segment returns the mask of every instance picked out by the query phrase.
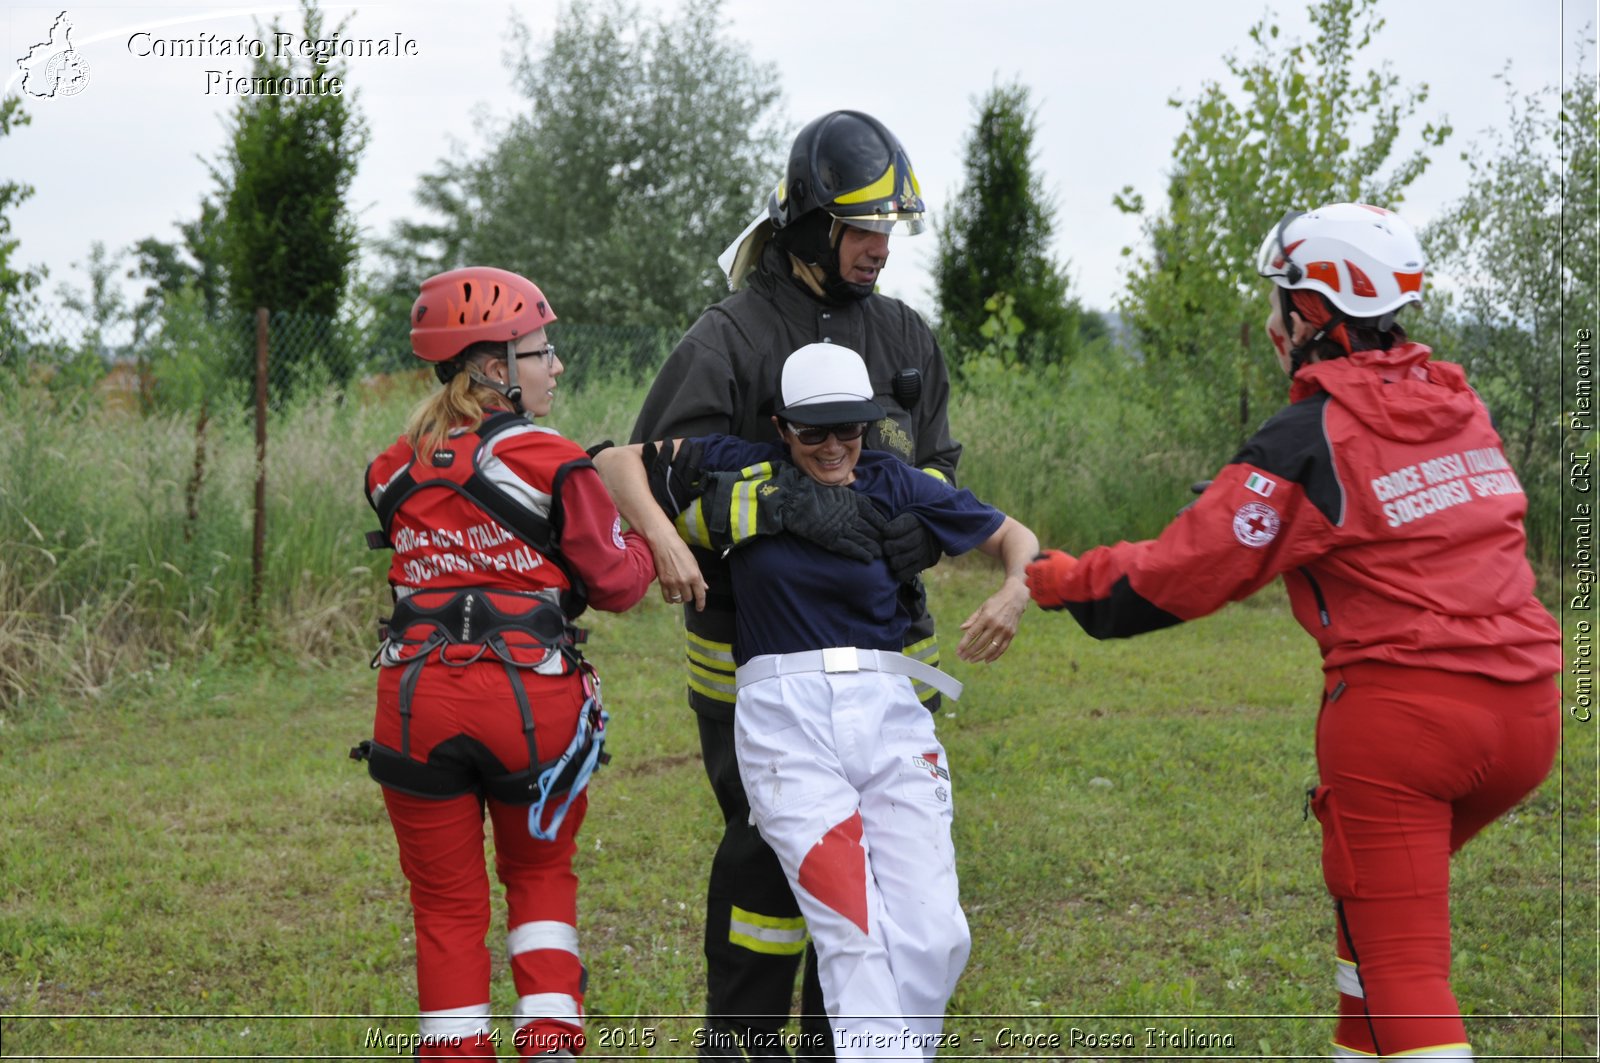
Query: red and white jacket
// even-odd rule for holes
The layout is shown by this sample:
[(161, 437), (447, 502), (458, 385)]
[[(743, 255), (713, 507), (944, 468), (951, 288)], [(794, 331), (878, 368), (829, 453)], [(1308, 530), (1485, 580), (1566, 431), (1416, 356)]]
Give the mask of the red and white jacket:
[[(457, 434), (436, 454), (417, 458), (404, 436), (373, 460), (366, 473), (366, 492), (375, 509), (379, 509), (386, 493), (414, 464), (463, 465), (473, 456), (455, 452), (462, 447), (477, 447), (475, 469), (516, 506), (552, 526), (560, 554), (582, 580), (589, 604), (606, 611), (622, 612), (640, 600), (655, 575), (652, 553), (637, 532), (622, 532), (620, 516), (585, 451), (553, 430), (526, 422), (492, 433), (482, 441), (475, 432)], [(394, 550), (388, 580), (401, 596), (415, 591), (478, 588), (521, 591), (570, 590), (571, 583), (561, 566), (517, 536), (493, 516), (456, 490), (430, 488), (414, 490), (401, 504), (387, 533)]]
[(1560, 627), (1534, 596), (1523, 523), (1527, 500), (1484, 408), (1457, 365), (1431, 361), (1428, 347), (1407, 343), (1387, 351), (1365, 351), (1302, 368), (1291, 385), (1291, 405), (1269, 420), (1216, 477), (1208, 489), (1156, 539), (1088, 550), (1063, 581), (1068, 610), (1096, 638), (1122, 637), (1200, 617), (1248, 596), (1282, 573), (1296, 619), (1318, 642), (1327, 669), (1362, 661), (1480, 674), (1515, 683), (1549, 676), (1561, 670)]

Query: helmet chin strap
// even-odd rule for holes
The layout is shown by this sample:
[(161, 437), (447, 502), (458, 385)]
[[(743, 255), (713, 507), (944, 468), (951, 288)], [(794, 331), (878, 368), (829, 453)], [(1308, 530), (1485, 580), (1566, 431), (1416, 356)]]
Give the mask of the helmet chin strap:
[(823, 274), (820, 284), (827, 299), (836, 305), (864, 299), (873, 294), (873, 286), (856, 284), (846, 281), (840, 271), (839, 250), (845, 225), (823, 209), (817, 209), (791, 225), (777, 231), (773, 238), (778, 245), (804, 262), (820, 268)]
[(518, 353), (516, 349), (516, 340), (507, 341), (506, 363), (507, 367), (507, 380), (505, 384), (501, 384), (474, 369), (470, 371), (475, 382), (480, 383), (506, 398), (514, 412), (522, 412), (520, 402), (523, 390), (518, 381)]
[(507, 385), (503, 393), (511, 404), (514, 412), (521, 412), (522, 387), (518, 384), (518, 369), (519, 359), (515, 340), (507, 341)]
[[(1329, 318), (1302, 344), (1293, 344), (1293, 313), (1306, 320), (1295, 307), (1290, 290), (1280, 288), (1281, 312), (1285, 326), (1289, 330), (1291, 346), (1289, 351), (1291, 380), (1310, 361), (1313, 347), (1319, 341), (1330, 338), (1330, 333), (1353, 320), (1335, 307), (1328, 305)], [(1348, 352), (1348, 343), (1341, 343)], [(1340, 341), (1330, 339), (1334, 344)]]
[(1310, 355), (1310, 344), (1323, 334), (1319, 331), (1311, 340), (1304, 344), (1295, 344), (1294, 335), (1296, 331), (1294, 322), (1298, 312), (1294, 306), (1290, 289), (1278, 288), (1280, 300), (1280, 315), (1289, 340), (1289, 375), (1292, 380), (1308, 362)]
[(831, 220), (828, 243), (829, 251), (822, 264), (825, 277), (823, 283), (824, 290), (834, 301), (840, 303), (865, 299), (874, 293), (874, 286), (858, 284), (845, 280), (842, 275), (839, 253), (846, 224), (836, 218)]

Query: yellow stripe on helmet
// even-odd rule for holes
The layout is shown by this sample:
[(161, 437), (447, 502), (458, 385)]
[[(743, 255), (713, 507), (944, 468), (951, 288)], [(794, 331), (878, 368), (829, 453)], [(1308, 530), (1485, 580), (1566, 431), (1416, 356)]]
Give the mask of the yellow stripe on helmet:
[(833, 202), (841, 204), (852, 204), (868, 202), (878, 199), (892, 198), (895, 186), (895, 167), (892, 160), (890, 165), (878, 179), (860, 189), (839, 195)]

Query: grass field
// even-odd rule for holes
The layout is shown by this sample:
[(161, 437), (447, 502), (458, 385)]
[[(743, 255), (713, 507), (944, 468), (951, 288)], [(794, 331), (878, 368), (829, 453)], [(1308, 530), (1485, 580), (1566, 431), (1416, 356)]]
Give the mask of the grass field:
[[(945, 1055), (1325, 1057), (1334, 997), (1331, 913), (1318, 876), (1319, 828), (1302, 816), (1303, 792), (1315, 779), (1311, 737), (1319, 692), (1316, 654), (1275, 589), (1210, 619), (1125, 643), (1094, 644), (1065, 617), (1030, 611), (1013, 653), (987, 669), (948, 663), (969, 692), (938, 721), (955, 770), (958, 858), (975, 947), (947, 1027), (963, 1040)], [(345, 751), (370, 731), (372, 675), (361, 660), (319, 667), (287, 653), (261, 665), (152, 668), (89, 709), (58, 703), (0, 720), (0, 1053), (7, 1057), (394, 1058), (394, 1037), (415, 1031), (410, 917), (378, 791)], [(652, 600), (625, 617), (593, 616), (591, 647), (613, 715), (613, 764), (596, 777), (578, 860), (592, 1055), (690, 1055), (701, 995), (701, 883), (718, 827), (681, 688), (677, 614)], [(1479, 1058), (1595, 1057), (1596, 725), (1567, 720), (1559, 769), (1526, 804), (1463, 851), (1455, 870), (1455, 984)], [(933, 607), (948, 632), (984, 597), (994, 572), (980, 561), (935, 571)], [(496, 1011), (513, 1005), (496, 915)]]

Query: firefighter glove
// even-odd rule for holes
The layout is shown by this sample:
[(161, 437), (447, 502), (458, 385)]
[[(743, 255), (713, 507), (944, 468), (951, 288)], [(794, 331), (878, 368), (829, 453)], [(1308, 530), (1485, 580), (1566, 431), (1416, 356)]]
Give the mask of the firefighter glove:
[(869, 561), (884, 555), (879, 539), (886, 520), (869, 499), (846, 486), (830, 486), (819, 483), (791, 465), (783, 464), (769, 485), (762, 487), (759, 496), (761, 532), (786, 531), (853, 560)]
[(903, 513), (887, 521), (882, 530), (882, 542), (883, 554), (889, 565), (895, 582), (903, 583), (916, 577), (924, 570), (933, 566), (939, 561), (943, 553), (939, 543), (924, 523), (911, 513)]

